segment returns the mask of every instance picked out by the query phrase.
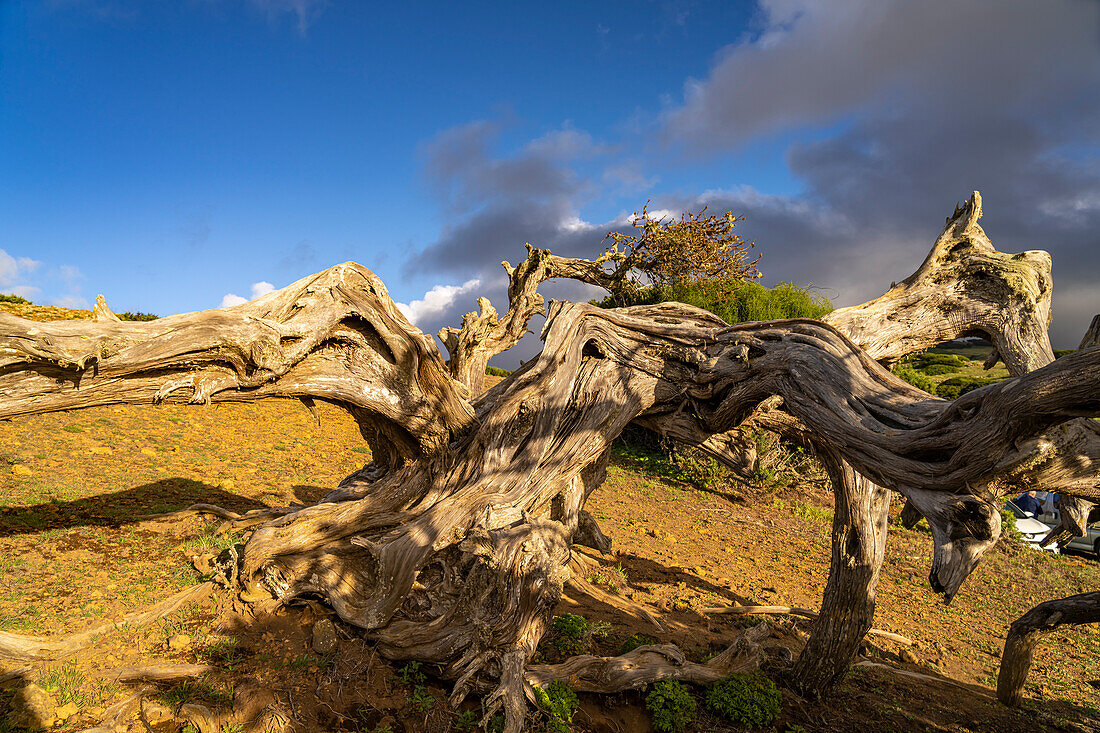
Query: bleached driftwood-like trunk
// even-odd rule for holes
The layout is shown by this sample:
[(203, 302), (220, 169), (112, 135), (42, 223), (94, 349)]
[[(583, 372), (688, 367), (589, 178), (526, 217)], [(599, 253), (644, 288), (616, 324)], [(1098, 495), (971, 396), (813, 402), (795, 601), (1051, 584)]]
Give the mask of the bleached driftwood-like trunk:
[[(1100, 350), (1085, 350), (1011, 381), (971, 392), (953, 403), (937, 400), (898, 379), (831, 325), (806, 319), (732, 326), (701, 310), (674, 303), (607, 310), (584, 304), (552, 303), (543, 332), (544, 352), (472, 403), (472, 371), (446, 365), (430, 340), (405, 320), (373, 273), (349, 262), (243, 305), (140, 323), (122, 323), (105, 317), (95, 322), (35, 323), (0, 315), (0, 418), (115, 403), (242, 401), (277, 396), (333, 402), (355, 416), (375, 459), (316, 505), (287, 511), (256, 528), (230, 574), (249, 601), (283, 600), (318, 593), (391, 659), (419, 659), (454, 684), (453, 701), (477, 691), (505, 709), (508, 732), (521, 727), (530, 684), (558, 673), (528, 665), (568, 577), (572, 543), (597, 531), (582, 506), (602, 481), (611, 442), (631, 421), (668, 427), (705, 443), (751, 418), (785, 424), (824, 457), (838, 494), (833, 566), (818, 629), (795, 669), (800, 686), (809, 693), (823, 693), (849, 664), (852, 648), (869, 626), (885, 528), (885, 486), (907, 495), (931, 521), (936, 545), (931, 575), (933, 589), (951, 598), (1000, 530), (991, 490), (1027, 441), (1078, 416), (1100, 414)], [(625, 686), (681, 666), (673, 652), (663, 648), (639, 654), (629, 663), (595, 659), (589, 672), (613, 671)], [(531, 257), (598, 279), (599, 264), (531, 251)], [(519, 287), (514, 305), (528, 313), (539, 298), (533, 288)], [(492, 348), (523, 335), (511, 324)], [(741, 664), (732, 652), (721, 665)]]
[(976, 190), (968, 201), (951, 216), (921, 267), (908, 278), (892, 286), (884, 295), (860, 305), (834, 310), (823, 319), (851, 338), (876, 359), (888, 365), (905, 356), (960, 337), (981, 336), (994, 344), (987, 365), (1003, 360), (1011, 375), (1018, 376), (1054, 360), (1048, 336), (1052, 290), (1051, 259), (1046, 251), (1035, 250), (1012, 255), (997, 251), (977, 221), (983, 216), (981, 195)]

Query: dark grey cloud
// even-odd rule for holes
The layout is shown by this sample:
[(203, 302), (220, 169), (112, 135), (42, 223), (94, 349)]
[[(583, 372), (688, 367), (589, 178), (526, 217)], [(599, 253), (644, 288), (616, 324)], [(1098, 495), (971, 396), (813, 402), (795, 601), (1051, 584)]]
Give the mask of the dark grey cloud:
[[(788, 148), (787, 166), (806, 186), (798, 208), (763, 210), (746, 200), (746, 229), (765, 244), (765, 269), (784, 278), (806, 276), (837, 286), (842, 303), (858, 302), (882, 290), (882, 281), (905, 275), (927, 247), (954, 203), (976, 188), (984, 193), (986, 230), (1000, 250), (1048, 249), (1054, 258), (1055, 310), (1052, 337), (1058, 346), (1073, 346), (1100, 305), (1100, 179), (1096, 166), (1100, 145), (1100, 4), (1086, 0), (968, 0), (964, 2), (869, 0), (825, 4), (801, 0), (762, 2), (760, 36), (722, 51), (706, 79), (687, 83), (684, 103), (666, 114), (663, 131), (666, 141), (697, 152), (739, 149), (759, 136), (805, 129), (840, 130)], [(843, 228), (848, 238), (814, 228), (824, 215)]]
[(848, 0), (826, 4), (812, 0), (763, 0), (760, 4), (760, 26), (757, 38), (724, 48), (706, 79), (686, 82), (684, 103), (667, 114), (666, 132), (673, 140), (709, 150), (745, 143), (760, 135), (770, 135), (787, 128), (831, 124), (855, 114), (880, 113), (894, 103), (915, 100), (944, 116), (963, 117), (989, 110), (1036, 111), (1049, 120), (1072, 108), (1074, 99), (1090, 86), (1095, 89), (1100, 5), (1090, 0)]
[[(785, 163), (803, 186), (797, 196), (769, 196), (748, 187), (674, 194), (660, 191), (647, 157), (594, 141), (582, 131), (565, 128), (504, 156), (494, 153), (497, 126), (482, 122), (450, 130), (425, 147), (425, 177), (452, 222), (436, 241), (410, 263), (410, 270), (436, 272), (445, 284), (480, 277), (497, 307), (505, 305), (497, 261), (522, 257), (524, 242), (580, 257), (597, 254), (604, 233), (623, 222), (582, 222), (577, 213), (582, 202), (629, 182), (639, 190), (652, 189), (651, 209), (684, 210), (705, 204), (747, 216), (740, 233), (759, 242), (766, 284), (785, 280), (822, 287), (840, 306), (872, 298), (918, 267), (954, 206), (976, 189), (983, 191), (986, 230), (1001, 251), (1048, 250), (1054, 258), (1055, 293), (1052, 337), (1057, 349), (1075, 347), (1093, 314), (1100, 312), (1100, 99), (1100, 4), (1089, 0), (968, 0), (962, 1), (857, 0), (824, 4), (809, 0), (762, 1), (757, 34), (720, 52), (705, 79), (687, 81), (684, 102), (665, 111), (659, 134), (672, 150), (711, 155), (740, 151), (758, 139), (790, 134)], [(439, 324), (453, 324), (474, 305), (472, 297), (439, 316)], [(538, 345), (522, 346), (523, 357)]]

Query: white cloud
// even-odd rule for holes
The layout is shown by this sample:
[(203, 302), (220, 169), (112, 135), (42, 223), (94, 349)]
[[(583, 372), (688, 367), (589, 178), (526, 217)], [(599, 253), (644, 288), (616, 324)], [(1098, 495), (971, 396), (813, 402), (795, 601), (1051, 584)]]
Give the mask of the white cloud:
[(26, 257), (14, 257), (0, 248), (0, 287), (11, 289), (28, 286), (17, 284), (19, 280), (35, 270), (41, 263)]
[(422, 299), (414, 300), (409, 304), (395, 303), (400, 310), (413, 324), (417, 324), (425, 320), (442, 314), (453, 304), (458, 297), (467, 294), (481, 286), (481, 280), (476, 278), (467, 281), (460, 286), (450, 285), (437, 285), (427, 291)]
[(50, 301), (50, 305), (71, 309), (89, 309), (88, 301), (76, 294), (70, 294), (61, 297), (55, 298)]
[(248, 302), (248, 299), (242, 297), (232, 293), (227, 293), (222, 299), (220, 307), (224, 308), (243, 304)]
[(220, 307), (222, 308), (240, 305), (273, 292), (275, 289), (274, 285), (265, 281), (259, 281), (251, 285), (251, 298), (245, 298), (232, 293), (228, 293), (223, 297)]
[(251, 299), (255, 299), (261, 297), (274, 291), (275, 287), (271, 283), (264, 281), (258, 281), (260, 282), (253, 283), (251, 287)]

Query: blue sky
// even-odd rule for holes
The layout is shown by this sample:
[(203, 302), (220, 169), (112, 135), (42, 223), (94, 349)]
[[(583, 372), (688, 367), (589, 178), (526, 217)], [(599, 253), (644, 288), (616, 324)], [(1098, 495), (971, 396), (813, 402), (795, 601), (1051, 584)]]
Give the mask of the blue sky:
[(185, 0), (169, 3), (116, 0), (0, 1), (0, 289), (40, 301), (87, 307), (102, 292), (114, 309), (169, 313), (219, 306), (229, 293), (246, 298), (342, 261), (356, 260), (375, 270), (427, 331), (455, 321), (484, 293), (503, 306), (499, 259), (521, 259), (524, 240), (568, 254), (596, 254), (604, 233), (647, 200), (668, 211), (705, 204), (747, 215), (743, 231), (760, 246), (765, 281), (815, 282), (843, 304), (873, 297), (919, 264), (952, 206), (978, 187), (985, 195), (986, 229), (1001, 250), (1049, 249), (1055, 258), (1055, 346), (1074, 346), (1100, 304), (1100, 184), (1094, 163), (1100, 144), (1100, 6), (1087, 0), (911, 3), (899, 0), (595, 3), (369, 3), (309, 0)]

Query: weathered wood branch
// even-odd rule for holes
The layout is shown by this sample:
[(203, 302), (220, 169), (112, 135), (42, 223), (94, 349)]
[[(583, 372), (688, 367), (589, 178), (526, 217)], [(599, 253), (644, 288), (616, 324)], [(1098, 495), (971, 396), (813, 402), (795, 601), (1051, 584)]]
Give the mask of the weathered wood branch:
[(250, 302), (228, 308), (172, 316), (148, 322), (89, 321), (32, 322), (0, 313), (0, 418), (117, 403), (247, 401), (273, 396), (323, 399), (350, 410), (374, 451), (375, 461), (388, 466), (435, 453), (469, 426), (474, 412), (449, 377), (436, 346), (403, 317), (376, 276), (359, 265), (347, 262)]
[[(621, 287), (632, 266), (628, 256), (612, 248), (595, 260), (562, 257), (527, 244), (528, 257), (516, 267), (505, 261), (501, 263), (509, 277), (508, 298), (509, 307), (504, 316), (500, 316), (487, 298), (478, 298), (479, 311), (464, 314), (460, 328), (445, 327), (437, 334), (449, 353), (448, 367), (452, 378), (464, 386), (470, 398), (476, 398), (483, 390), (485, 370), (489, 359), (515, 345), (528, 332), (528, 324), (534, 315), (543, 313), (545, 301), (536, 288), (546, 280), (556, 278), (572, 279), (601, 287), (614, 292)], [(605, 268), (609, 262), (613, 266), (610, 271)]]
[(530, 684), (545, 687), (556, 679), (564, 681), (580, 692), (611, 693), (643, 688), (662, 679), (676, 679), (696, 684), (709, 684), (724, 678), (733, 673), (752, 671), (758, 668), (765, 655), (760, 644), (771, 632), (767, 623), (761, 623), (745, 631), (723, 652), (704, 664), (690, 662), (677, 646), (670, 644), (644, 645), (618, 657), (602, 657), (590, 655), (578, 655), (558, 664), (532, 664), (527, 666), (525, 677)]
[(1041, 603), (1012, 623), (1005, 644), (997, 684), (997, 697), (1003, 703), (1010, 706), (1018, 706), (1022, 701), (1023, 689), (1032, 661), (1034, 651), (1042, 635), (1063, 625), (1093, 623), (1100, 623), (1100, 592), (1092, 592)]
[(955, 210), (920, 269), (878, 298), (860, 305), (839, 309), (827, 315), (824, 320), (849, 336), (875, 358), (887, 364), (945, 341), (964, 336), (982, 336), (994, 344), (994, 352), (1015, 377), (1052, 361), (1053, 355), (1048, 336), (1052, 287), (1050, 255), (1038, 250), (1013, 255), (997, 252), (978, 223), (982, 215), (982, 198), (976, 190), (965, 205)]

